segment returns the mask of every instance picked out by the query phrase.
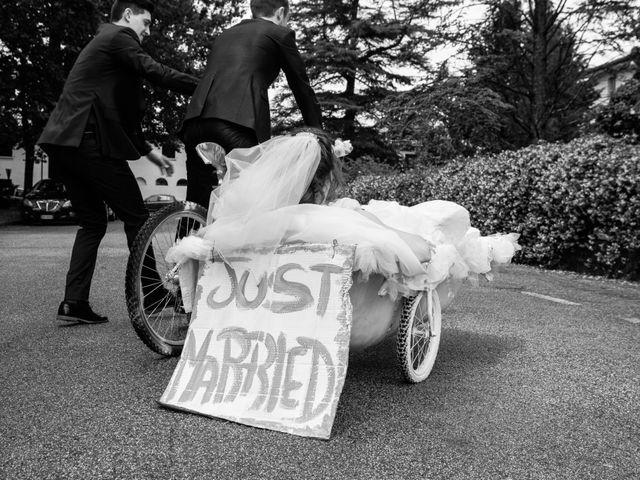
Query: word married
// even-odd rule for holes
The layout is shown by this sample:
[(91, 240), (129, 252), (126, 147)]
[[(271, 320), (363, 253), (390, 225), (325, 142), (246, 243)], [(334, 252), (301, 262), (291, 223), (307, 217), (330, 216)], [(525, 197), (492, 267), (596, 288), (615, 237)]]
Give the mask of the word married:
[[(292, 411), (298, 415), (296, 421), (305, 422), (319, 415), (329, 408), (336, 384), (337, 373), (329, 351), (318, 339), (297, 336), (295, 345), (288, 349), (285, 335), (281, 332), (277, 339), (267, 332), (250, 331), (236, 326), (220, 330), (213, 341), (213, 330), (209, 330), (200, 348), (196, 350), (195, 335), (190, 331), (181, 360), (166, 398), (168, 402), (177, 397), (178, 404), (190, 403), (200, 399), (200, 403), (233, 403), (238, 396), (249, 396), (254, 399), (249, 410), (272, 412), (277, 408)], [(223, 342), (221, 360), (209, 354), (210, 345), (214, 342)], [(294, 370), (298, 362), (308, 367), (303, 378), (295, 379)], [(186, 374), (188, 379), (184, 388), (180, 380)]]

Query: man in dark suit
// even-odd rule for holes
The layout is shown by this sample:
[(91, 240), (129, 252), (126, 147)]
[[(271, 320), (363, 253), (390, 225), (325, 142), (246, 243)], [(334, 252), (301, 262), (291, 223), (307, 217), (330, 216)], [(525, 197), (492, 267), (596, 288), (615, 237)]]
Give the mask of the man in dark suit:
[(148, 216), (139, 188), (127, 162), (144, 156), (170, 175), (174, 169), (169, 160), (150, 146), (145, 140), (141, 128), (141, 121), (144, 111), (142, 84), (143, 78), (157, 85), (185, 94), (192, 94), (197, 84), (197, 78), (177, 71), (158, 63), (141, 48), (141, 40), (149, 34), (153, 4), (148, 0), (115, 0), (111, 13), (112, 23), (101, 25), (97, 34), (81, 52), (66, 80), (63, 91), (38, 142), (49, 155), (51, 164), (66, 187), (80, 226), (76, 236), (66, 280), (65, 297), (58, 310), (58, 320), (88, 323), (99, 323), (107, 321), (107, 317), (96, 314), (88, 304), (91, 282), (96, 262), (98, 248), (107, 226), (105, 202), (124, 223), (129, 249), (133, 245), (136, 235)]
[(282, 70), (293, 93), (306, 125), (321, 128), (321, 111), (305, 70), (304, 64), (296, 45), (294, 32), (287, 26), (289, 11), (289, 0), (251, 0), (252, 19), (245, 20), (221, 33), (213, 43), (205, 72), (188, 106), (182, 133), (187, 157), (187, 199), (208, 207), (212, 187), (218, 183), (212, 166), (203, 164), (194, 147), (200, 142), (214, 142), (220, 144), (227, 153), (234, 148), (251, 147), (270, 138), (271, 127), (268, 89)]

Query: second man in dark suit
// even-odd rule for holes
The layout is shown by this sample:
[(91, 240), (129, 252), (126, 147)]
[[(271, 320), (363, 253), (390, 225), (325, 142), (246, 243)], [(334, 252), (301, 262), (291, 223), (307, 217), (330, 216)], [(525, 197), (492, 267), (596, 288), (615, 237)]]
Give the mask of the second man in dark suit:
[(221, 33), (214, 41), (205, 72), (189, 104), (182, 132), (187, 156), (187, 200), (197, 202), (207, 208), (212, 187), (218, 183), (213, 167), (204, 164), (197, 154), (195, 147), (200, 142), (215, 142), (222, 146), (227, 153), (234, 148), (251, 147), (270, 138), (271, 129), (268, 90), (279, 74), (283, 71), (307, 126), (322, 128), (320, 107), (310, 83), (301, 57), (295, 41), (295, 33), (287, 26), (289, 15), (289, 0), (251, 0), (250, 5), (253, 18), (245, 20)]

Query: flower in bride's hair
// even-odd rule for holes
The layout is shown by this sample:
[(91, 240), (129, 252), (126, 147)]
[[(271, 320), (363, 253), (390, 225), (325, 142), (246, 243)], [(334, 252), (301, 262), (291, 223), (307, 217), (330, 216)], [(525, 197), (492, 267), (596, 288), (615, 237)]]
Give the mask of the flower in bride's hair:
[(336, 139), (333, 146), (333, 150), (334, 154), (338, 157), (343, 157), (349, 154), (353, 149), (353, 147), (350, 140), (343, 141), (340, 139)]

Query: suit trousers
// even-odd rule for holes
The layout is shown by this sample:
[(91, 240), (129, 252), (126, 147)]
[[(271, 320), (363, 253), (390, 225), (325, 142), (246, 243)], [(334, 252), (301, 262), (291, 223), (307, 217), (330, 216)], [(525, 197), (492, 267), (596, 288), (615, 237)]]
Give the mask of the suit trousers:
[[(56, 177), (64, 183), (77, 218), (79, 225), (72, 251), (69, 268), (66, 278), (65, 300), (73, 300), (88, 301), (91, 283), (96, 263), (99, 245), (106, 232), (108, 222), (105, 204), (109, 206), (123, 223), (128, 246), (131, 250), (138, 232), (149, 216), (136, 180), (126, 160), (103, 157), (94, 133), (86, 132), (78, 148), (62, 147), (51, 147), (47, 149), (52, 165), (57, 173)], [(155, 273), (155, 260), (151, 258), (153, 270)]]
[(257, 145), (258, 141), (255, 131), (249, 128), (217, 118), (193, 119), (186, 122), (183, 129), (183, 139), (185, 144), (187, 177), (187, 185), (186, 200), (195, 202), (208, 209), (211, 191), (219, 182), (213, 166), (203, 162), (195, 148), (201, 142), (214, 142), (220, 145), (227, 153), (236, 148), (245, 148)]

